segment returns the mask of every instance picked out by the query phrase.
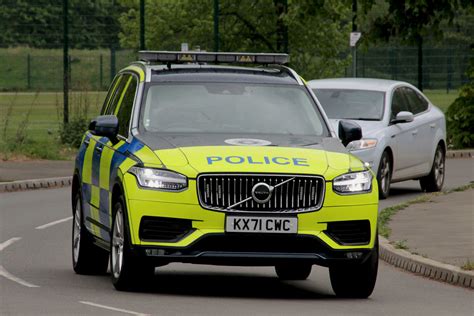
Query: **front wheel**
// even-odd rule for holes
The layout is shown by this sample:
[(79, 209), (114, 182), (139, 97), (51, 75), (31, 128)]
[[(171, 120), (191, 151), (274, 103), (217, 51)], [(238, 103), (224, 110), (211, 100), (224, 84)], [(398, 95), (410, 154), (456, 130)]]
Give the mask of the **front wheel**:
[(367, 298), (372, 294), (376, 281), (378, 269), (378, 238), (370, 256), (361, 264), (351, 264), (334, 266), (329, 268), (330, 279), (333, 290), (338, 297), (357, 298)]
[(311, 272), (312, 268), (312, 264), (280, 264), (275, 266), (275, 270), (277, 275), (280, 280), (306, 280), (309, 276)]
[(139, 283), (145, 280), (145, 278), (153, 275), (154, 271), (154, 267), (132, 253), (129, 233), (126, 217), (126, 208), (122, 197), (114, 206), (114, 211), (111, 240), (110, 249), (110, 262), (112, 283), (117, 290), (124, 291), (132, 289), (140, 285)]
[(422, 190), (428, 192), (436, 192), (441, 190), (443, 186), (444, 182), (445, 174), (445, 153), (443, 148), (441, 144), (437, 147), (432, 166), (430, 173), (426, 176), (420, 179), (420, 185)]
[(83, 218), (81, 192), (78, 190), (75, 194), (74, 201), (72, 235), (72, 262), (74, 271), (78, 274), (104, 274), (107, 272), (108, 256), (108, 252), (100, 248), (93, 243), (93, 238), (85, 227)]

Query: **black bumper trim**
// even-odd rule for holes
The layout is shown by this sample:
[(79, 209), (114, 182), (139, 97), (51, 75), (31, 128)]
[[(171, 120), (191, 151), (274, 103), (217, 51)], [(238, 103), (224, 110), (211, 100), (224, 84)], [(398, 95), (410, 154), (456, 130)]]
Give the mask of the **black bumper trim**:
[[(161, 265), (173, 262), (241, 266), (269, 266), (284, 262), (302, 261), (323, 266), (349, 262), (355, 263), (364, 261), (374, 249), (360, 249), (334, 250), (328, 246), (317, 237), (310, 235), (279, 236), (264, 234), (247, 235), (225, 234), (207, 234), (186, 247), (154, 246), (135, 246), (133, 250), (137, 256), (145, 257)], [(262, 239), (266, 238), (271, 241), (275, 239), (273, 246), (267, 249)], [(278, 241), (286, 241), (288, 245), (278, 246)], [(256, 242), (253, 244), (245, 244), (245, 242), (252, 239)], [(237, 245), (233, 250), (232, 247), (236, 245), (237, 240)], [(239, 246), (239, 242), (244, 243)]]

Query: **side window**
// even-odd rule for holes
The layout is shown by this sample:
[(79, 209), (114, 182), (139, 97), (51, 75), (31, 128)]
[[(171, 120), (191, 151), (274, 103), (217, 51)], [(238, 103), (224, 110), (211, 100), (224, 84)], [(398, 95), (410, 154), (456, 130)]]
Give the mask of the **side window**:
[(129, 126), (136, 92), (137, 88), (138, 81), (135, 76), (131, 76), (128, 81), (126, 85), (126, 89), (124, 93), (122, 101), (116, 113), (119, 121), (119, 130), (118, 134), (128, 138), (128, 130)]
[(112, 99), (114, 94), (117, 90), (117, 85), (120, 80), (122, 76), (116, 76), (111, 84), (106, 97), (104, 101), (104, 103), (100, 112), (101, 115), (104, 115), (106, 111), (108, 103), (109, 103), (110, 99)]
[(394, 92), (392, 97), (391, 114), (391, 119), (394, 119), (399, 112), (404, 111), (410, 111), (407, 104), (401, 88), (397, 88)]
[(109, 105), (106, 110), (104, 114), (106, 115), (110, 115), (115, 113), (117, 106), (118, 106), (125, 87), (131, 75), (127, 74), (120, 76), (120, 78), (121, 78), (111, 96)]
[(403, 88), (412, 113), (416, 115), (417, 114), (426, 111), (428, 107), (428, 102), (420, 95), (414, 90), (410, 88), (406, 87), (404, 88)]

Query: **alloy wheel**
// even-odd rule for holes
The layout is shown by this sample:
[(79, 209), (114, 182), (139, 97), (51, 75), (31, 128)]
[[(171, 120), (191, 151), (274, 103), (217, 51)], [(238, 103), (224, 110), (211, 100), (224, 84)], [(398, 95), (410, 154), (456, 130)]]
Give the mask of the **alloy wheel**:
[(111, 263), (112, 272), (115, 278), (119, 278), (122, 268), (123, 262), (124, 240), (123, 210), (119, 208), (116, 213), (115, 218), (113, 229), (112, 242), (112, 265)]
[(80, 199), (77, 199), (75, 207), (74, 221), (73, 228), (73, 257), (74, 263), (77, 263), (79, 258), (80, 247), (81, 233), (81, 208)]

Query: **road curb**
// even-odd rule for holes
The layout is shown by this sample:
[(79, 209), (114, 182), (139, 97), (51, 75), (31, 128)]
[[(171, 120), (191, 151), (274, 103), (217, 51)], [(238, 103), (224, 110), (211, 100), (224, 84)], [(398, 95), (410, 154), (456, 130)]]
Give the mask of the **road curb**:
[(459, 286), (467, 288), (474, 289), (474, 272), (462, 270), (461, 268), (448, 264), (441, 263), (434, 260), (417, 255), (412, 254), (409, 252), (401, 249), (397, 249), (389, 243), (387, 239), (381, 236), (379, 236), (380, 249), (379, 250), (381, 259), (394, 266), (415, 274), (424, 276), (429, 278)]
[(446, 157), (449, 158), (474, 158), (474, 149), (468, 149), (466, 150), (448, 150), (446, 154)]
[(8, 182), (0, 182), (0, 192), (10, 192), (31, 190), (40, 189), (58, 188), (61, 187), (70, 186), (72, 183), (72, 177), (59, 177), (57, 178), (36, 179), (30, 180), (24, 180)]

